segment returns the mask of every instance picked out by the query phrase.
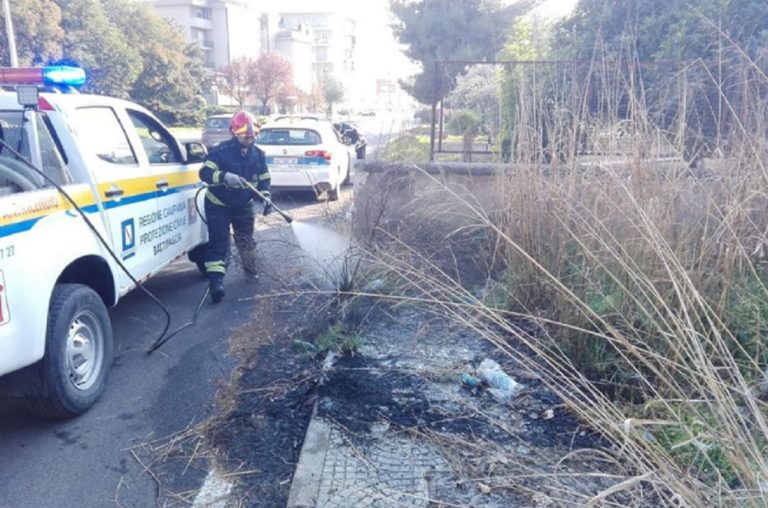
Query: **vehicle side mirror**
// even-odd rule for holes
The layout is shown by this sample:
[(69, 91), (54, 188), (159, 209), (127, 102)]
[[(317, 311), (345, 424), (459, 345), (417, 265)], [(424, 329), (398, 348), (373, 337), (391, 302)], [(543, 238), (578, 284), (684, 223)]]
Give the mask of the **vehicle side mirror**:
[(206, 146), (199, 142), (187, 142), (185, 146), (187, 154), (186, 163), (192, 163), (203, 162), (207, 155), (207, 151)]
[(351, 145), (353, 142), (351, 137), (347, 136), (343, 136), (342, 139), (344, 144), (347, 145)]

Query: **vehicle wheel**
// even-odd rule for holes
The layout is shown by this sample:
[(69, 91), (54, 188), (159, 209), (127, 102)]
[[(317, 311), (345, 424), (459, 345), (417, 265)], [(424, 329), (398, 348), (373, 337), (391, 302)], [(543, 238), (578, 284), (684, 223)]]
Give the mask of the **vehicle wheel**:
[(352, 167), (351, 158), (348, 154), (348, 162), (346, 175), (342, 183), (343, 186), (347, 186), (351, 185), (351, 169)]
[(31, 388), (32, 392), (27, 400), (28, 409), (37, 415), (50, 418), (69, 418), (83, 413), (92, 407), (103, 393), (113, 358), (113, 337), (110, 319), (103, 301), (91, 288), (80, 284), (60, 284), (55, 287), (50, 303), (47, 327), (45, 356), (34, 368)]
[(339, 174), (334, 188), (333, 188), (327, 192), (327, 197), (328, 201), (337, 201), (339, 198), (341, 183), (341, 174)]

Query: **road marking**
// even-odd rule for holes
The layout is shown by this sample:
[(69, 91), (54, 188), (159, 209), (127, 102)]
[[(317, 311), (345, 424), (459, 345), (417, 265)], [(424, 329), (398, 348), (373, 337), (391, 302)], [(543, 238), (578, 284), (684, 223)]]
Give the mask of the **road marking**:
[(218, 475), (215, 471), (211, 470), (205, 480), (194, 500), (192, 508), (225, 508), (227, 505), (227, 499), (234, 485)]

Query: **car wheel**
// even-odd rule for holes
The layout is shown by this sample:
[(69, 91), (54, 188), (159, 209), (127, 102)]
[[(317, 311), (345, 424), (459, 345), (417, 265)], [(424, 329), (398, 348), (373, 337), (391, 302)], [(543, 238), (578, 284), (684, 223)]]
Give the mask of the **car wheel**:
[(110, 319), (103, 301), (91, 288), (80, 284), (60, 284), (55, 287), (50, 303), (46, 337), (46, 349), (44, 358), (34, 366), (31, 388), (27, 404), (31, 412), (47, 418), (69, 418), (83, 413), (92, 407), (104, 391), (113, 356), (113, 337)]
[(340, 170), (337, 176), (335, 186), (330, 190), (328, 191), (327, 196), (328, 201), (337, 201), (339, 198), (341, 183), (341, 179), (342, 181)]

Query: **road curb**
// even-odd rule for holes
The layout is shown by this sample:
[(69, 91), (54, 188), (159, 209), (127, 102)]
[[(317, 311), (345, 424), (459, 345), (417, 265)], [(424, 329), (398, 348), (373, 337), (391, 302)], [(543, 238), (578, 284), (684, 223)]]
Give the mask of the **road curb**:
[(300, 454), (299, 462), (295, 471), (288, 498), (287, 508), (315, 508), (318, 497), (326, 457), (330, 442), (331, 426), (321, 419), (315, 417), (316, 408), (315, 407), (307, 430)]

